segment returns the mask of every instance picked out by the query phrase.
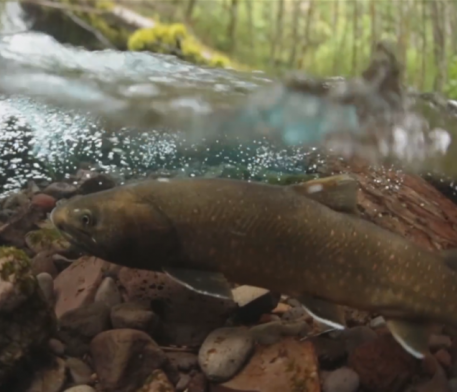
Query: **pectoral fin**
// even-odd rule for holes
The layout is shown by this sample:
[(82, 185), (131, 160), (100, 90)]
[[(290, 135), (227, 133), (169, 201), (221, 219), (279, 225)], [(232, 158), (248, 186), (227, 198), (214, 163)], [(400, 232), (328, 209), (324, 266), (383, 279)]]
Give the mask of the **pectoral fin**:
[(392, 319), (387, 319), (386, 323), (393, 336), (402, 347), (413, 356), (419, 359), (424, 358), (427, 353), (429, 353), (428, 345), (429, 335), (429, 329), (427, 325), (406, 320)]
[(186, 287), (194, 291), (207, 295), (223, 299), (232, 299), (232, 291), (228, 282), (223, 274), (216, 272), (205, 271), (185, 269), (164, 267), (163, 272), (176, 281)]
[(340, 212), (345, 212), (353, 214), (358, 214), (357, 205), (358, 181), (354, 178), (347, 174), (342, 174), (308, 181), (303, 183), (289, 186), (292, 190), (302, 195), (312, 199), (333, 209)]
[(325, 300), (320, 299), (307, 294), (303, 294), (297, 298), (310, 315), (320, 322), (338, 330), (344, 329), (346, 328), (345, 321), (344, 311), (342, 307), (338, 305), (329, 302)]

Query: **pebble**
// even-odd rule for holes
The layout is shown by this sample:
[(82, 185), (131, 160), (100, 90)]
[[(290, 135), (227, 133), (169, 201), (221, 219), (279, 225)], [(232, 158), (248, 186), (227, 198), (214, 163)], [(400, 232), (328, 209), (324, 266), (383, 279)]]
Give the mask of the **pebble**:
[(184, 352), (168, 352), (167, 355), (170, 361), (179, 371), (188, 372), (198, 367), (198, 359), (196, 355), (192, 353)]
[(371, 320), (369, 324), (369, 327), (374, 329), (385, 326), (386, 324), (386, 322), (384, 318), (385, 317), (379, 316)]
[(165, 374), (162, 370), (156, 368), (148, 378), (145, 384), (136, 392), (174, 392), (175, 390)]
[(203, 343), (199, 351), (198, 358), (199, 363), (202, 370), (210, 381), (223, 382), (231, 378), (241, 369), (253, 352), (254, 348), (254, 341), (249, 331), (241, 326), (236, 328), (222, 328), (215, 330), (209, 334)]
[(285, 321), (293, 321), (304, 320), (310, 317), (308, 315), (307, 313), (301, 304), (297, 307), (293, 307), (282, 315), (282, 319)]
[(113, 328), (131, 328), (146, 331), (152, 335), (157, 328), (160, 321), (157, 316), (149, 307), (149, 306), (143, 303), (128, 302), (118, 304), (112, 307), (110, 317)]
[(101, 303), (95, 303), (73, 310), (66, 313), (60, 318), (60, 329), (58, 333), (59, 338), (66, 344), (66, 353), (69, 355), (79, 357), (87, 353), (89, 349), (89, 344), (93, 337), (102, 332), (110, 328), (110, 311), (108, 307)]
[(278, 304), (280, 296), (273, 293), (266, 289), (253, 286), (241, 285), (232, 290), (233, 299), (239, 307), (237, 311), (239, 318), (245, 322), (256, 322), (260, 318), (262, 314), (271, 312)]
[(58, 275), (54, 281), (54, 288), (57, 298), (55, 306), (56, 317), (60, 318), (64, 313), (92, 303), (96, 292), (102, 280), (103, 274), (103, 268), (106, 263), (104, 260), (98, 258), (85, 256), (72, 263), (69, 267), (64, 270)]
[(35, 196), (40, 196), (40, 195), (52, 197), (56, 199), (69, 198), (76, 194), (77, 188), (73, 185), (68, 183), (62, 182), (54, 182), (48, 186), (44, 189), (42, 194)]
[(349, 355), (358, 347), (363, 344), (370, 341), (374, 340), (378, 338), (378, 334), (370, 328), (366, 326), (358, 326), (350, 328), (341, 331), (340, 337), (345, 341), (346, 346), (346, 350)]
[(302, 321), (291, 323), (284, 323), (280, 321), (273, 321), (268, 323), (258, 325), (253, 327), (249, 330), (253, 338), (256, 342), (260, 344), (267, 345), (273, 344), (277, 342), (284, 336), (295, 336), (299, 335), (304, 336), (309, 332), (310, 328), (306, 322)]
[(34, 376), (33, 380), (31, 384), (27, 390), (27, 392), (60, 392), (66, 380), (66, 374), (65, 361), (57, 356), (53, 365), (48, 368), (38, 371)]
[(31, 261), (31, 270), (34, 275), (38, 275), (39, 273), (46, 272), (50, 274), (54, 279), (58, 275), (58, 271), (55, 265), (52, 257), (53, 251), (43, 251), (36, 254)]
[(323, 392), (355, 392), (359, 389), (360, 379), (357, 373), (353, 370), (347, 367), (343, 367), (336, 370), (327, 375), (323, 383)]
[(70, 357), (66, 359), (66, 365), (69, 370), (70, 375), (73, 381), (76, 385), (87, 384), (91, 383), (92, 377), (93, 372), (87, 364), (78, 358)]
[(37, 194), (33, 196), (31, 200), (31, 204), (41, 208), (43, 211), (47, 212), (51, 212), (54, 207), (55, 207), (56, 203), (56, 199), (53, 197), (49, 195), (43, 194)]
[(395, 340), (391, 334), (384, 334), (373, 340), (367, 341), (355, 348), (349, 357), (348, 362), (348, 366), (354, 370), (359, 375), (361, 387), (372, 392), (389, 392), (393, 390), (400, 390), (406, 386), (413, 376), (418, 370), (418, 361), (404, 350)]
[(143, 385), (154, 370), (162, 368), (168, 360), (166, 356), (153, 340), (144, 332), (131, 329), (116, 329), (100, 333), (93, 339), (90, 345), (90, 349), (96, 374), (98, 375), (101, 390), (114, 391), (133, 392)]
[(451, 391), (452, 392), (457, 392), (457, 378), (453, 378), (449, 380), (449, 387)]
[(61, 356), (64, 354), (65, 350), (65, 346), (60, 340), (53, 338), (51, 338), (48, 343), (50, 350), (55, 354), (59, 356)]
[(178, 392), (183, 391), (187, 388), (191, 380), (191, 376), (188, 374), (181, 374), (178, 382), (176, 385), (176, 389)]
[(444, 348), (446, 349), (451, 347), (452, 345), (452, 341), (450, 337), (446, 335), (438, 334), (431, 334), (429, 338), (429, 342), (428, 343), (430, 350), (435, 351)]
[(97, 290), (95, 295), (94, 302), (102, 302), (110, 308), (118, 304), (122, 301), (120, 293), (118, 288), (113, 278), (111, 277), (105, 277)]
[(42, 272), (36, 276), (37, 281), (42, 292), (47, 302), (51, 305), (53, 304), (54, 300), (54, 281), (51, 275), (46, 272)]
[(66, 392), (96, 392), (95, 389), (90, 386), (86, 385), (77, 385), (79, 386), (74, 386), (63, 391)]
[(451, 356), (447, 350), (443, 349), (439, 349), (434, 355), (435, 357), (441, 365), (448, 369), (451, 368), (452, 364), (452, 360)]
[(254, 354), (247, 365), (234, 377), (230, 380), (223, 384), (211, 384), (211, 392), (229, 392), (247, 391), (276, 392), (280, 391), (289, 392), (297, 391), (316, 392), (320, 392), (320, 382), (318, 374), (318, 364), (313, 345), (310, 341), (299, 341), (290, 337), (286, 337), (274, 345), (268, 346), (257, 346)]

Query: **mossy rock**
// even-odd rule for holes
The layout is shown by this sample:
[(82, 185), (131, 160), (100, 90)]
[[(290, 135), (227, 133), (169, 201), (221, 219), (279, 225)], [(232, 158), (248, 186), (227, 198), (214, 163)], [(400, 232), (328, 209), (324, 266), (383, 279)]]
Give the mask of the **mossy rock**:
[(46, 250), (53, 250), (60, 251), (68, 249), (70, 245), (62, 236), (60, 232), (56, 228), (44, 228), (27, 233), (25, 240), (26, 243), (29, 248), (36, 253)]
[[(24, 3), (22, 6), (26, 12), (27, 16), (31, 16), (34, 20), (32, 28), (36, 31), (40, 31), (52, 36), (61, 43), (69, 44), (75, 46), (82, 46), (90, 50), (95, 50), (104, 49), (105, 47), (94, 35), (93, 33), (75, 23), (71, 18), (59, 9), (52, 8), (31, 3)], [(106, 11), (106, 13), (99, 13), (79, 11), (72, 11), (72, 14), (85, 22), (97, 31), (101, 33), (114, 47), (120, 50), (126, 50), (128, 38), (132, 32), (125, 28), (112, 18), (109, 12), (114, 5), (112, 1), (85, 0), (83, 3), (81, 0), (59, 0), (63, 3), (91, 8), (101, 11)]]
[(45, 300), (37, 281), (31, 272), (31, 261), (24, 251), (13, 247), (0, 247), (0, 385), (6, 385), (7, 380), (15, 377), (23, 364), (28, 360), (36, 348), (45, 346), (46, 342), (55, 331), (56, 323), (55, 316), (52, 309)]
[(181, 23), (167, 24), (157, 23), (153, 28), (139, 29), (132, 34), (128, 41), (128, 49), (134, 51), (149, 51), (157, 53), (169, 54), (173, 54), (182, 59), (196, 64), (217, 67), (233, 67), (233, 65), (228, 57), (213, 52), (201, 45), (195, 37), (189, 33), (186, 27)]

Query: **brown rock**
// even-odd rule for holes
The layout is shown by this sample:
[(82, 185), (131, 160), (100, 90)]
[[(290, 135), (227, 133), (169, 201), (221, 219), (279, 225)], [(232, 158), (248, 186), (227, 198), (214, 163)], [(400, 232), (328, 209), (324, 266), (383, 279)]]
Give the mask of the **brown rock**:
[(356, 348), (349, 357), (348, 364), (360, 377), (360, 383), (363, 388), (375, 392), (395, 392), (401, 390), (410, 380), (413, 375), (418, 369), (419, 361), (406, 352), (394, 339), (391, 334), (384, 334), (373, 340), (367, 341)]
[(195, 346), (201, 344), (208, 334), (213, 330), (224, 325), (228, 317), (236, 309), (236, 304), (230, 300), (223, 300), (197, 293), (181, 285), (164, 274), (150, 271), (123, 268), (119, 271), (118, 278), (124, 292), (124, 301), (129, 302), (152, 302), (152, 310), (162, 319), (163, 335), (160, 340), (165, 344)]
[(444, 349), (439, 349), (434, 355), (435, 357), (442, 366), (447, 369), (451, 368), (452, 364), (452, 360), (451, 356), (448, 351)]
[(271, 346), (258, 346), (254, 355), (244, 369), (236, 376), (231, 380), (223, 384), (215, 385), (211, 385), (211, 392), (234, 392), (238, 391), (261, 392), (293, 392), (297, 391), (320, 392), (320, 384), (318, 376), (318, 364), (312, 343), (308, 341), (300, 342), (292, 338), (288, 337)]
[(187, 392), (207, 392), (207, 385), (208, 383), (205, 377), (202, 373), (197, 373), (192, 376), (192, 377), (187, 387)]
[(169, 352), (166, 354), (170, 361), (179, 371), (188, 372), (198, 367), (198, 359), (196, 354), (185, 352)]
[(31, 202), (34, 205), (41, 208), (43, 211), (48, 212), (52, 211), (56, 204), (56, 199), (53, 197), (49, 195), (43, 194), (37, 194), (32, 197)]
[(142, 330), (152, 334), (154, 333), (158, 326), (160, 321), (154, 313), (147, 305), (139, 303), (131, 303), (123, 303), (113, 306), (111, 310), (111, 322), (114, 328), (120, 329), (127, 328)]
[(237, 312), (238, 317), (245, 322), (254, 322), (258, 321), (262, 314), (271, 312), (277, 305), (281, 295), (274, 294), (270, 291), (266, 289), (247, 285), (241, 285), (232, 290), (233, 298), (238, 307)]
[(75, 385), (79, 385), (90, 384), (92, 380), (92, 371), (86, 363), (81, 360), (77, 358), (69, 357), (66, 361), (66, 365), (69, 371), (71, 377)]
[(55, 313), (59, 319), (64, 313), (88, 304), (92, 303), (96, 292), (102, 280), (105, 261), (101, 259), (93, 257), (82, 257), (75, 262), (66, 269), (60, 273), (54, 281), (54, 286), (57, 299), (55, 306)]
[(59, 337), (66, 345), (66, 350), (67, 354), (75, 356), (81, 356), (88, 352), (90, 340), (98, 334), (110, 328), (110, 310), (104, 303), (95, 303), (67, 312), (60, 317), (60, 326)]
[(44, 251), (36, 254), (31, 261), (31, 270), (34, 275), (38, 275), (39, 273), (46, 272), (50, 274), (54, 279), (58, 274), (58, 272), (52, 257), (55, 251)]
[(61, 391), (66, 379), (65, 366), (65, 361), (62, 359), (57, 357), (52, 365), (48, 368), (38, 371), (35, 375), (33, 379), (32, 384), (27, 390), (27, 392), (59, 392)]
[(153, 371), (150, 377), (149, 376), (142, 388), (137, 391), (139, 392), (174, 392), (175, 390), (174, 388), (163, 371), (159, 369)]
[(105, 392), (133, 392), (143, 385), (148, 377), (155, 370), (159, 369), (166, 363), (167, 359), (165, 355), (153, 340), (144, 332), (131, 329), (118, 329), (104, 332), (96, 336), (92, 341), (90, 347), (95, 369), (102, 387)]

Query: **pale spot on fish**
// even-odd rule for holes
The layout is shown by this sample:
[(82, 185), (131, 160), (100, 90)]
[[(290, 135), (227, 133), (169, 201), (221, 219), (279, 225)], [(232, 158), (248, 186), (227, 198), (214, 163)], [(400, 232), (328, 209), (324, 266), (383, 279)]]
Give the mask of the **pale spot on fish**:
[(314, 184), (316, 185), (312, 185), (308, 187), (308, 193), (314, 193), (319, 192), (323, 190), (323, 186), (320, 184)]
[(393, 254), (391, 254), (389, 258), (389, 260), (394, 260), (395, 259), (395, 255)]
[(161, 177), (157, 178), (158, 183), (159, 182), (168, 183), (170, 182), (170, 179), (164, 177)]
[(334, 230), (331, 230), (330, 235), (331, 236), (335, 235), (334, 234)]

